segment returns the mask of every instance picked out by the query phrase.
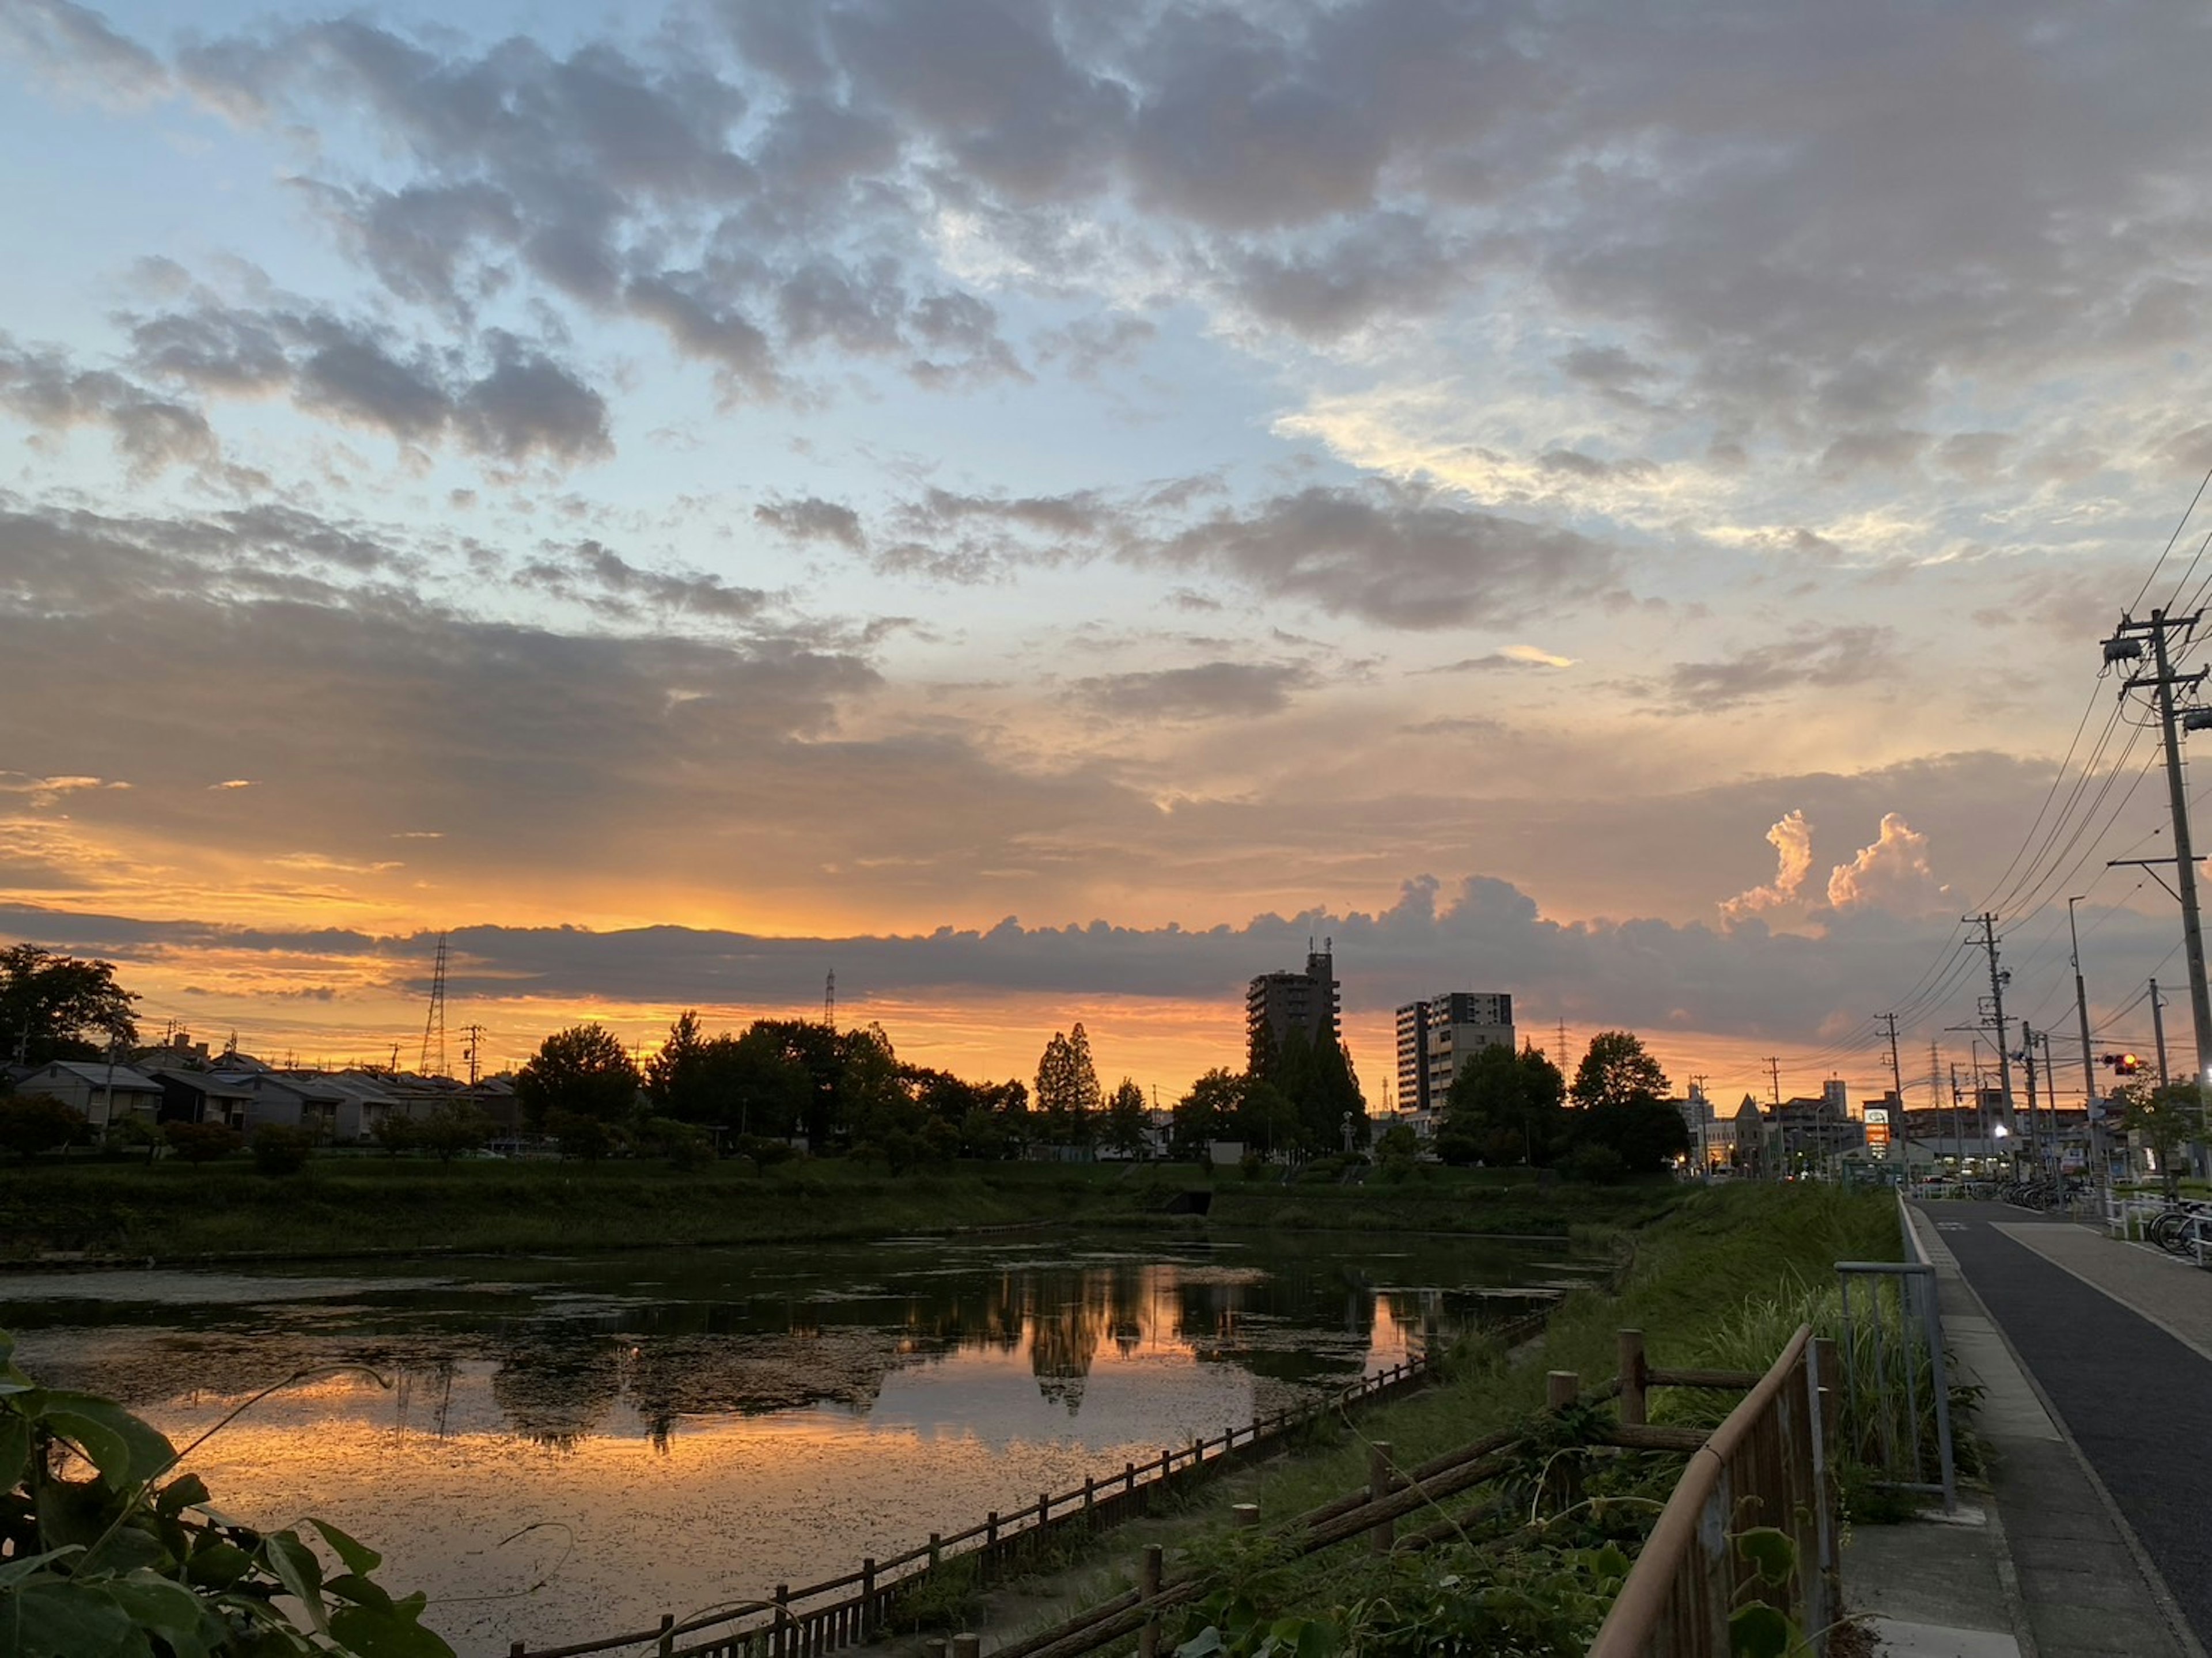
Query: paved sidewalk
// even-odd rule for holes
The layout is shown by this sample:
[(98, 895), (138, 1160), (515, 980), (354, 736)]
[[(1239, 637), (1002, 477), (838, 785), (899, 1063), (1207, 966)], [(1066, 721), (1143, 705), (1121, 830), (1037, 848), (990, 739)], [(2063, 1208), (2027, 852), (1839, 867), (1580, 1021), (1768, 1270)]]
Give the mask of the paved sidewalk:
[[(1997, 1206), (1943, 1205), (1918, 1212), (1918, 1230), (1936, 1266), (1947, 1339), (1963, 1380), (1984, 1389), (1975, 1430), (1990, 1453), (1993, 1508), (1981, 1525), (1862, 1529), (1844, 1558), (1847, 1603), (1869, 1612), (1897, 1658), (1996, 1658), (2015, 1652), (2039, 1658), (2204, 1658), (2179, 1606), (2062, 1418), (2022, 1366), (2020, 1349), (2063, 1376), (2084, 1426), (2123, 1422), (2136, 1440), (2159, 1444), (2157, 1423), (2135, 1418), (2124, 1397), (2133, 1366), (2171, 1372), (2177, 1355), (2192, 1369), (2212, 1362), (2180, 1329), (2212, 1341), (2212, 1274), (2190, 1274), (2063, 1224), (2038, 1223)], [(2186, 1478), (2199, 1466), (2194, 1447), (2165, 1442), (2164, 1457)], [(2154, 1307), (2181, 1328), (2148, 1316)], [(1954, 1242), (1971, 1251), (1963, 1269)], [(1997, 1296), (1985, 1305), (1977, 1284)]]

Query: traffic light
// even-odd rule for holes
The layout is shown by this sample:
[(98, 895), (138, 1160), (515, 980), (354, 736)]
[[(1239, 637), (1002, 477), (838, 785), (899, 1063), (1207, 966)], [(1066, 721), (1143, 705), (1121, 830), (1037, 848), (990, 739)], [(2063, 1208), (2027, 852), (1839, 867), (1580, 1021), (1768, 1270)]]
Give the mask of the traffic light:
[(2130, 1076), (2139, 1073), (2142, 1067), (2142, 1062), (2138, 1056), (2127, 1053), (2108, 1053), (2099, 1055), (2101, 1063), (2113, 1069), (2118, 1075)]

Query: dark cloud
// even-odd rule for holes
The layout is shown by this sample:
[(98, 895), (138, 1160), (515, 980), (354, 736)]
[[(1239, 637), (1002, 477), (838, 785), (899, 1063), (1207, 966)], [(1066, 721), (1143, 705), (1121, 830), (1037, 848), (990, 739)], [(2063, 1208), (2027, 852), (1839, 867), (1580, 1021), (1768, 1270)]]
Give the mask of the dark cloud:
[(560, 557), (535, 560), (522, 567), (520, 580), (557, 596), (600, 606), (611, 605), (626, 618), (687, 614), (718, 622), (750, 622), (764, 615), (771, 597), (759, 589), (732, 586), (711, 575), (676, 574), (639, 568), (599, 543), (586, 540)]
[(175, 465), (210, 468), (220, 460), (221, 447), (210, 426), (198, 409), (155, 392), (127, 377), (110, 371), (80, 368), (58, 350), (24, 348), (0, 332), (0, 405), (28, 424), (52, 433), (86, 425), (105, 429), (131, 475), (143, 479)]
[(1611, 581), (1617, 561), (1610, 550), (1578, 535), (1452, 506), (1439, 498), (1402, 488), (1338, 489), (1316, 486), (1239, 511), (1224, 511), (1149, 548), (1143, 556), (1173, 566), (1207, 568), (1234, 577), (1262, 592), (1394, 629), (1443, 629), (1480, 623), (1503, 623), (1592, 594)]
[(830, 541), (859, 552), (866, 545), (858, 514), (848, 507), (814, 497), (772, 501), (755, 507), (754, 519), (793, 541)]
[(167, 72), (155, 55), (140, 44), (115, 33), (100, 14), (64, 0), (13, 0), (0, 13), (0, 41), (39, 65), (41, 72), (86, 94), (110, 102), (135, 102), (156, 94), (167, 88)]
[(1072, 689), (1079, 701), (1110, 717), (1143, 720), (1189, 720), (1257, 718), (1288, 708), (1293, 692), (1316, 683), (1316, 677), (1310, 669), (1288, 665), (1215, 661), (1186, 668), (1120, 673), (1079, 679)]
[(1819, 630), (1800, 630), (1786, 641), (1754, 647), (1723, 659), (1676, 664), (1663, 679), (1664, 694), (1683, 712), (1729, 707), (1768, 698), (1802, 688), (1838, 689), (1882, 683), (1899, 670), (1891, 630), (1882, 626), (1857, 625)]
[(515, 463), (538, 457), (568, 466), (600, 459), (613, 452), (605, 398), (542, 350), (500, 331), (486, 331), (482, 343), (493, 365), (479, 375), (456, 369), (450, 355), (405, 342), (388, 329), (302, 307), (230, 307), (203, 295), (189, 307), (129, 319), (135, 364), (141, 373), (209, 395), (246, 395), (288, 390), (300, 408), (380, 431), (403, 443), (430, 443), (450, 435), (463, 450), (498, 461)]

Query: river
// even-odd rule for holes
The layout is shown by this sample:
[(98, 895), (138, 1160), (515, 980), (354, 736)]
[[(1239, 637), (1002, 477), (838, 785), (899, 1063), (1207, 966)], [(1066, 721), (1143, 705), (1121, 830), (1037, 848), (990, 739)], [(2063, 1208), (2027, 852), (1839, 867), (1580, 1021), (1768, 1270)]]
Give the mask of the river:
[(18, 1362), (42, 1381), (117, 1396), (182, 1444), (274, 1381), (320, 1370), (253, 1406), (190, 1459), (227, 1515), (263, 1527), (322, 1516), (384, 1552), (386, 1585), (430, 1594), (428, 1621), (466, 1655), (591, 1638), (844, 1570), (1102, 1474), (1331, 1389), (1527, 1306), (1591, 1269), (1548, 1246), (1387, 1235), (1218, 1235), (1205, 1240), (1037, 1233), (1003, 1239), (644, 1252), (576, 1257), (439, 1258), (360, 1266), (16, 1274), (0, 1279), (0, 1323), (18, 1333)]

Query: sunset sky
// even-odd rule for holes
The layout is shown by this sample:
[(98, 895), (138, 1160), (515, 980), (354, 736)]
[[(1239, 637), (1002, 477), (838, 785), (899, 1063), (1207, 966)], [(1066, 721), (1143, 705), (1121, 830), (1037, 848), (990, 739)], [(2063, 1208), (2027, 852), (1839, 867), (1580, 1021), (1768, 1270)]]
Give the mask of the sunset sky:
[(2194, 602), (2209, 505), (2157, 563), (2212, 462), (2210, 16), (2194, 8), (2020, 4), (1103, 3), (1101, 0), (705, 0), (662, 9), (529, 3), (340, 10), (0, 0), (0, 933), (115, 960), (151, 1017), (276, 1059), (415, 1058), (434, 935), (452, 933), (451, 1027), (480, 1022), (495, 1066), (583, 1015), (647, 1041), (684, 1005), (717, 1024), (818, 1006), (834, 968), (842, 1019), (881, 1019), (903, 1055), (981, 1076), (1028, 1075), (1052, 1030), (1084, 1019), (1103, 1070), (1175, 1093), (1241, 1049), (1243, 981), (1334, 938), (1358, 1072), (1378, 1103), (1395, 1003), (1452, 987), (1512, 992), (1528, 1034), (1638, 1029), (1677, 1081), (1810, 1092), (1832, 1068), (1872, 1093), (1887, 1066), (1872, 1016), (1897, 1009), (1908, 1077), (1968, 1052), (1977, 981), (1960, 916), (1996, 910), (2016, 1012), (2056, 1027), (2063, 1085), (2080, 1087), (2064, 899), (2077, 905), (2099, 1043), (2149, 1043), (2142, 981), (2160, 975), (2179, 1064), (2190, 1049), (2173, 902), (2122, 858), (2160, 854), (2166, 790), (2098, 668), (2124, 607)]

